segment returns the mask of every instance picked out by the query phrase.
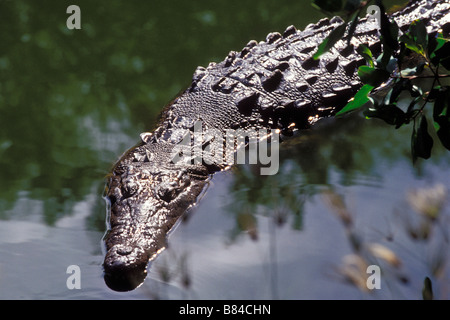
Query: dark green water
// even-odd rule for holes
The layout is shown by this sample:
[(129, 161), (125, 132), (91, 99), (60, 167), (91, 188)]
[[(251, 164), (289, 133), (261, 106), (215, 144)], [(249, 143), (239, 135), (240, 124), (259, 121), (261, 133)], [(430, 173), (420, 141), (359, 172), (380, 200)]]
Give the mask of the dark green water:
[[(436, 298), (450, 298), (449, 241), (450, 216), (448, 198), (450, 187), (449, 154), (437, 145), (430, 160), (411, 165), (409, 146), (410, 128), (392, 129), (377, 121), (369, 121), (357, 116), (324, 124), (285, 144), (280, 155), (280, 173), (275, 176), (260, 176), (255, 168), (243, 167), (216, 175), (201, 202), (171, 234), (168, 248), (152, 263), (146, 282), (132, 293), (116, 293), (107, 288), (103, 282), (101, 265), (103, 258), (101, 239), (105, 230), (104, 178), (117, 158), (139, 140), (139, 133), (151, 130), (163, 106), (187, 86), (196, 67), (221, 60), (232, 50), (240, 50), (250, 39), (263, 40), (268, 32), (281, 31), (293, 23), (300, 29), (324, 16), (305, 1), (260, 1), (256, 4), (238, 1), (76, 1), (81, 9), (81, 30), (68, 30), (66, 25), (68, 1), (0, 1), (0, 299), (94, 299), (110, 298), (227, 299), (330, 299), (420, 299), (423, 280), (427, 276), (433, 280)], [(363, 256), (382, 268), (381, 289), (366, 292), (345, 281), (338, 270), (353, 253), (353, 261)], [(441, 185), (446, 201), (437, 220), (428, 224), (411, 206), (408, 196), (413, 190), (435, 188), (431, 195), (439, 195)], [(367, 253), (374, 242), (390, 249), (402, 262), (398, 265)], [(66, 285), (68, 265), (79, 265), (81, 272), (81, 289), (69, 290)], [(342, 221), (343, 211), (352, 213), (353, 228), (347, 230)], [(338, 195), (346, 204), (346, 210), (338, 200)], [(355, 252), (355, 244), (363, 249)], [(362, 273), (347, 266), (355, 274)]]

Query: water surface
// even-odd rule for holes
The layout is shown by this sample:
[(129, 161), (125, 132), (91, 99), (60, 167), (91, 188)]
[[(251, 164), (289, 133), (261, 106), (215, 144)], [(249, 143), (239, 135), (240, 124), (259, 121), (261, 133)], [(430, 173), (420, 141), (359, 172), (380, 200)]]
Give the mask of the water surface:
[[(7, 299), (323, 299), (420, 299), (424, 277), (432, 278), (436, 298), (449, 298), (449, 211), (448, 196), (437, 220), (427, 224), (410, 199), (419, 197), (416, 190), (450, 190), (449, 154), (437, 144), (431, 159), (412, 165), (410, 157), (410, 128), (393, 129), (375, 120), (368, 121), (357, 115), (337, 121), (329, 121), (282, 145), (279, 175), (260, 177), (258, 168), (243, 166), (215, 175), (201, 201), (171, 233), (168, 248), (152, 263), (146, 282), (133, 292), (117, 293), (107, 288), (103, 281), (101, 265), (103, 258), (101, 239), (105, 231), (105, 204), (102, 197), (106, 175), (116, 159), (139, 140), (139, 133), (152, 129), (163, 106), (189, 85), (193, 71), (198, 66), (221, 60), (232, 50), (240, 50), (250, 39), (263, 40), (268, 32), (282, 31), (291, 23), (301, 28), (322, 18), (323, 14), (311, 8), (309, 1), (284, 2), (259, 0), (257, 5), (238, 1), (170, 1), (127, 1), (77, 2), (82, 11), (82, 30), (67, 30), (66, 25), (68, 1), (0, 1), (0, 4), (0, 147), (0, 298)], [(361, 255), (382, 268), (381, 290), (365, 290), (342, 275), (341, 268)], [(389, 248), (400, 261), (400, 265), (366, 253), (373, 243)], [(66, 285), (69, 265), (79, 265), (81, 272), (81, 289), (69, 290)], [(352, 227), (345, 226), (345, 214), (351, 215)]]

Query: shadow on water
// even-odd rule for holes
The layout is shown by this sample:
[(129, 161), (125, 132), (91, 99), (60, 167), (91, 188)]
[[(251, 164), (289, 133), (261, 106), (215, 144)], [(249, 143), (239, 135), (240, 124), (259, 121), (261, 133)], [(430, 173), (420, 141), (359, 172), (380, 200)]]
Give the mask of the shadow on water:
[[(356, 114), (344, 119), (328, 121), (283, 144), (280, 156), (280, 172), (272, 176), (261, 176), (257, 166), (237, 166), (230, 176), (226, 173), (212, 182), (208, 195), (171, 235), (168, 250), (153, 263), (148, 286), (159, 288), (151, 293), (159, 297), (179, 296), (193, 298), (203, 297), (248, 298), (346, 298), (417, 299), (430, 297), (448, 299), (449, 281), (448, 273), (450, 216), (448, 197), (450, 171), (446, 170), (450, 154), (442, 148), (436, 148), (433, 158), (412, 166), (409, 146), (410, 128), (401, 128), (394, 134), (393, 129), (378, 121), (369, 121)], [(372, 267), (382, 270), (382, 290), (376, 291), (377, 279), (369, 283)], [(219, 295), (213, 290), (221, 285), (237, 290), (229, 295)], [(210, 235), (220, 233), (220, 241)], [(433, 284), (433, 289), (426, 285), (430, 280)], [(201, 219), (204, 224), (200, 227), (196, 226)], [(227, 270), (227, 265), (233, 265), (232, 271)], [(204, 285), (208, 279), (214, 284)]]
[[(235, 170), (230, 188), (231, 199), (226, 207), (228, 211), (234, 218), (235, 223), (228, 236), (230, 243), (239, 243), (239, 237), (247, 236), (257, 242), (260, 218), (269, 219), (269, 247), (273, 271), (269, 279), (277, 278), (277, 254), (288, 254), (289, 250), (284, 250), (273, 243), (286, 224), (293, 230), (308, 232), (304, 215), (318, 215), (317, 209), (337, 218), (334, 226), (321, 228), (321, 232), (340, 230), (345, 239), (337, 236), (334, 241), (346, 242), (348, 246), (346, 255), (343, 250), (340, 261), (324, 262), (333, 266), (324, 277), (348, 283), (366, 293), (370, 291), (367, 284), (369, 265), (382, 266), (384, 280), (390, 288), (390, 298), (420, 298), (420, 290), (405, 293), (401, 286), (408, 286), (409, 282), (428, 281), (431, 277), (440, 290), (440, 298), (448, 297), (448, 271), (450, 224), (448, 196), (450, 172), (447, 167), (449, 156), (444, 148), (438, 147), (431, 160), (412, 166), (409, 141), (411, 127), (395, 131), (379, 121), (367, 120), (355, 114), (345, 119), (326, 120), (311, 131), (304, 132), (298, 137), (287, 142), (281, 150), (280, 159), (280, 172), (273, 176), (261, 176), (256, 166), (242, 166)], [(414, 184), (408, 185), (408, 175), (391, 168), (406, 167), (414, 178)], [(405, 186), (395, 186), (386, 175), (391, 175), (399, 181), (405, 179)], [(427, 266), (419, 273), (411, 273), (409, 269), (416, 264)], [(272, 293), (276, 298), (283, 289), (278, 285), (272, 285)], [(330, 244), (324, 256), (331, 256), (335, 245)], [(373, 224), (371, 214), (381, 215), (382, 219)], [(321, 235), (308, 238), (314, 241), (321, 241)], [(423, 290), (422, 297), (429, 297), (431, 291)], [(356, 210), (358, 201), (364, 204)], [(386, 196), (391, 191), (395, 196)], [(360, 191), (351, 191), (356, 187)]]
[[(135, 291), (124, 295), (112, 293), (104, 285), (101, 273), (102, 254), (100, 240), (105, 230), (105, 205), (101, 197), (105, 176), (121, 153), (137, 142), (140, 132), (150, 130), (163, 106), (188, 85), (196, 66), (222, 60), (230, 50), (239, 50), (251, 39), (263, 40), (267, 33), (294, 24), (300, 28), (324, 16), (299, 0), (283, 7), (276, 1), (262, 1), (257, 4), (231, 1), (213, 3), (206, 1), (148, 2), (136, 4), (120, 1), (97, 2), (77, 1), (82, 11), (82, 30), (68, 30), (65, 25), (67, 1), (24, 1), (0, 1), (0, 133), (0, 298), (230, 298), (362, 297), (336, 285), (342, 279), (360, 285), (344, 271), (390, 252), (383, 247), (355, 247), (354, 240), (365, 225), (357, 220), (361, 212), (347, 206), (355, 194), (356, 209), (364, 208), (364, 221), (371, 224), (377, 208), (386, 216), (402, 221), (408, 238), (400, 237), (400, 246), (414, 242), (406, 251), (427, 251), (427, 243), (432, 243), (432, 271), (426, 273), (411, 261), (412, 274), (423, 279), (427, 275), (435, 282), (450, 272), (442, 266), (449, 257), (438, 253), (448, 251), (448, 204), (435, 218), (429, 218), (430, 211), (404, 195), (408, 183), (433, 186), (443, 183), (449, 190), (448, 153), (436, 148), (431, 159), (412, 168), (408, 141), (410, 132), (402, 128), (395, 132), (376, 121), (366, 121), (356, 116), (323, 125), (283, 144), (279, 175), (260, 176), (256, 167), (241, 166), (227, 173), (217, 175), (202, 202), (172, 231), (168, 249), (152, 263), (147, 282)], [(74, 263), (80, 265), (83, 277), (82, 289), (76, 293), (66, 288), (66, 267)], [(336, 282), (314, 270), (325, 260), (336, 265), (348, 254)], [(308, 273), (321, 278), (320, 285), (307, 281)], [(269, 283), (262, 290), (254, 283)], [(334, 244), (321, 246), (321, 238)], [(415, 297), (416, 288), (405, 297)], [(315, 289), (299, 289), (312, 284)], [(439, 233), (442, 241), (433, 240)], [(358, 243), (365, 244), (367, 239), (360, 239)], [(385, 209), (381, 201), (389, 202)], [(272, 254), (266, 256), (266, 246)]]

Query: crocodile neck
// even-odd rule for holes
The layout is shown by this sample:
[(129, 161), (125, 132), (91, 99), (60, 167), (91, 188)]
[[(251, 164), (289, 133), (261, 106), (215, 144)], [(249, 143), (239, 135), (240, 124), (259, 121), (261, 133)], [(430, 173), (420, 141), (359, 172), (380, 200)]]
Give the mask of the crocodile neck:
[[(290, 136), (296, 131), (310, 127), (321, 118), (333, 116), (362, 86), (356, 69), (366, 61), (356, 50), (359, 44), (366, 44), (377, 57), (382, 49), (377, 22), (366, 19), (360, 21), (350, 41), (340, 40), (317, 61), (312, 58), (318, 46), (331, 31), (343, 23), (342, 19), (336, 17), (331, 19), (322, 19), (318, 23), (309, 25), (301, 32), (290, 26), (282, 33), (270, 33), (265, 41), (257, 42), (252, 40), (239, 52), (231, 51), (224, 61), (197, 68), (188, 89), (163, 110), (161, 119), (156, 129), (151, 133), (142, 134), (140, 143), (125, 153), (115, 165), (109, 178), (106, 193), (109, 205), (109, 229), (104, 238), (107, 252), (104, 260), (105, 281), (112, 289), (120, 291), (132, 290), (144, 280), (148, 262), (166, 246), (166, 235), (176, 222), (197, 200), (212, 174), (229, 167), (231, 163), (177, 162), (173, 161), (174, 150), (186, 134), (193, 133), (195, 125), (200, 121), (204, 129), (214, 129), (224, 134), (229, 129), (255, 130), (260, 129), (275, 130), (283, 136)], [(445, 25), (450, 24), (450, 4), (443, 0), (436, 1), (424, 0), (412, 2), (404, 9), (392, 15), (401, 31), (405, 31), (414, 20), (421, 19), (425, 22), (430, 33), (436, 32)]]

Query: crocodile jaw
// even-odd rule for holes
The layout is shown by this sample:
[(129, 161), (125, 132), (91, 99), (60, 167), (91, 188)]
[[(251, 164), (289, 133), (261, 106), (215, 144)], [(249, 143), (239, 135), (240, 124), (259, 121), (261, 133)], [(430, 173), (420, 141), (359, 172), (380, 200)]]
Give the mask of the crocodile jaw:
[(165, 248), (167, 234), (184, 212), (195, 203), (198, 196), (204, 188), (208, 175), (196, 175), (194, 178), (188, 170), (174, 166), (163, 166), (159, 163), (141, 162), (128, 162), (127, 155), (118, 163), (127, 162), (126, 171), (114, 170), (109, 180), (106, 198), (109, 203), (109, 229), (104, 238), (107, 252), (103, 263), (105, 283), (112, 289), (118, 291), (126, 291), (133, 290), (143, 282), (147, 274), (146, 269), (149, 261)]

